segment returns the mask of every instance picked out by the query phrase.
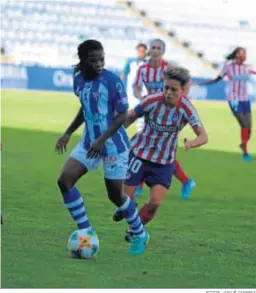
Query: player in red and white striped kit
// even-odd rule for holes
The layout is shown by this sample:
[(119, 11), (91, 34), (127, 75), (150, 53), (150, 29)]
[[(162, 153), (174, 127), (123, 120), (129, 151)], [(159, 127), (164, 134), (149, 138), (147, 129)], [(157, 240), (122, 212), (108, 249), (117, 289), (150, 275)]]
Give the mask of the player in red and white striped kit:
[(237, 47), (232, 53), (228, 55), (226, 59), (231, 62), (225, 64), (219, 76), (212, 80), (201, 83), (199, 84), (202, 85), (213, 84), (226, 77), (229, 82), (229, 87), (227, 99), (228, 99), (229, 105), (233, 114), (236, 118), (241, 128), (240, 132), (241, 140), (240, 148), (242, 149), (244, 161), (248, 162), (252, 160), (251, 156), (247, 150), (247, 145), (251, 135), (252, 122), (251, 107), (251, 101), (250, 103), (247, 87), (247, 83), (249, 82), (251, 74), (256, 74), (248, 65), (244, 64), (246, 57), (246, 50), (241, 47)]
[[(168, 66), (175, 66), (162, 59), (165, 52), (165, 43), (160, 39), (156, 39), (151, 42), (149, 51), (150, 57), (149, 62), (139, 67), (135, 81), (135, 97), (139, 99), (143, 99), (143, 96), (141, 95), (143, 86), (145, 86), (148, 94), (152, 94), (163, 91), (164, 72)], [(179, 162), (176, 159), (175, 164), (175, 168), (174, 175), (183, 185), (182, 189), (181, 198), (185, 199), (189, 198), (193, 188), (195, 187), (195, 182), (187, 176)], [(144, 127), (144, 118), (142, 118), (137, 120), (137, 132), (141, 132)], [(136, 190), (136, 195), (138, 196), (142, 194), (143, 181)]]
[[(127, 177), (124, 187), (124, 193), (134, 199), (134, 195), (135, 189), (139, 182), (144, 181), (150, 187), (150, 194), (149, 201), (140, 210), (140, 217), (143, 224), (147, 224), (155, 215), (170, 187), (173, 173), (174, 173), (176, 152), (178, 141), (178, 134), (185, 124), (189, 123), (193, 129), (197, 137), (193, 140), (185, 140), (184, 144), (186, 150), (197, 147), (207, 143), (207, 134), (195, 109), (189, 100), (183, 95), (185, 87), (190, 80), (190, 74), (186, 69), (178, 67), (168, 67), (165, 73), (165, 78), (163, 92), (150, 95), (141, 100), (140, 104), (133, 109), (129, 111), (129, 117), (125, 127), (131, 124), (139, 117), (145, 116), (145, 125), (143, 131), (136, 134), (131, 143), (132, 145), (129, 158)], [(129, 241), (132, 233), (128, 230), (126, 233), (126, 240)], [(122, 219), (122, 212), (117, 209), (119, 216), (114, 218)]]

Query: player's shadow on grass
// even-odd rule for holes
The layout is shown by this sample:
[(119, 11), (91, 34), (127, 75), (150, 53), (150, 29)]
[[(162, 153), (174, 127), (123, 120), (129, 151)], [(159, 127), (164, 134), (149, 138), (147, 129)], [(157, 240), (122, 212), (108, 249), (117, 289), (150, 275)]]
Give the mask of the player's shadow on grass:
[[(55, 143), (60, 134), (56, 132), (48, 132), (37, 130), (2, 127), (2, 145), (3, 143), (2, 158), (3, 166), (11, 164), (14, 172), (16, 167), (25, 169), (21, 174), (25, 179), (27, 174), (25, 170), (32, 169), (37, 173), (40, 181), (47, 170), (52, 173), (57, 175), (61, 166), (72, 149), (80, 139), (79, 135), (74, 135), (71, 139), (67, 152), (63, 155), (57, 155), (54, 150)], [(196, 181), (198, 187), (194, 190), (206, 190), (210, 192), (214, 185), (223, 191), (228, 190), (229, 192), (237, 185), (242, 186), (244, 192), (252, 192), (250, 184), (248, 185), (249, 178), (256, 178), (256, 173), (255, 162), (249, 163), (243, 162), (240, 154), (227, 152), (216, 151), (202, 148), (200, 149), (195, 149), (185, 152), (183, 148), (179, 146), (177, 156), (187, 174)], [(174, 177), (173, 180), (173, 190), (179, 194), (180, 185)], [(248, 181), (242, 179), (246, 175), (249, 175)]]
[[(187, 152), (180, 146), (177, 157), (189, 177), (195, 180), (197, 185), (192, 194), (191, 203), (203, 199), (207, 201), (213, 199), (220, 200), (220, 197), (216, 197), (216, 192), (220, 193), (227, 196), (237, 194), (238, 190), (244, 193), (254, 193), (254, 183), (256, 176), (255, 162), (247, 163), (243, 162), (239, 153), (234, 153), (217, 151), (206, 149), (194, 149)], [(68, 147), (68, 151), (63, 155), (56, 154), (54, 149), (56, 141), (60, 134), (56, 132), (48, 132), (37, 130), (2, 127), (2, 138), (3, 148), (2, 155), (3, 175), (5, 175), (5, 167), (12, 170), (13, 174), (20, 172), (20, 177), (29, 182), (29, 176), (36, 177), (38, 184), (45, 181), (45, 176), (49, 176), (50, 182), (56, 186), (56, 179), (65, 160), (72, 149), (81, 138), (77, 135), (73, 136)], [(103, 170), (101, 168), (99, 171), (93, 172), (87, 177), (92, 185), (90, 189), (87, 189), (87, 196), (94, 196), (98, 191), (98, 187), (104, 188)], [(169, 200), (179, 200), (179, 196), (181, 188), (180, 182), (173, 177)], [(3, 181), (3, 186), (7, 183)]]
[[(254, 265), (256, 239), (254, 225), (256, 201), (255, 188), (256, 169), (254, 164), (245, 164), (238, 154), (202, 149), (192, 150), (185, 153), (181, 147), (178, 151), (178, 157), (186, 171), (198, 184), (190, 200), (185, 201), (179, 200), (180, 183), (174, 179), (172, 188), (166, 198), (158, 216), (148, 227), (152, 237), (148, 250), (145, 255), (132, 261), (123, 242), (123, 234), (126, 227), (125, 223), (114, 224), (111, 218), (114, 208), (105, 195), (102, 172), (93, 172), (78, 183), (87, 205), (89, 217), (102, 241), (101, 252), (95, 263), (70, 261), (64, 248), (69, 234), (75, 227), (63, 205), (56, 181), (61, 167), (68, 154), (61, 156), (54, 153), (54, 145), (60, 133), (2, 127), (2, 203), (6, 218), (2, 233), (3, 274), (3, 287), (77, 287), (145, 287), (149, 288), (162, 287), (203, 287), (233, 287), (241, 288), (255, 285), (255, 276), (250, 268)], [(73, 136), (68, 153), (79, 140), (79, 136)], [(140, 198), (141, 202), (148, 200), (145, 195)]]

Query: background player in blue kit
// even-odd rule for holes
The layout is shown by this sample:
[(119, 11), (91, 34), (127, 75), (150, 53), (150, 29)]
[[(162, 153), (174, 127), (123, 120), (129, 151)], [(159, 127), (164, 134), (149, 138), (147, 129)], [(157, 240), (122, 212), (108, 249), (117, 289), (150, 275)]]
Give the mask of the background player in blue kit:
[(133, 89), (138, 68), (147, 62), (147, 57), (146, 59), (147, 53), (147, 45), (143, 43), (139, 43), (136, 47), (136, 49), (137, 57), (132, 58), (128, 58), (126, 63), (125, 64), (123, 71), (121, 75), (121, 79), (122, 79), (126, 87), (127, 92), (129, 100), (134, 97), (136, 103), (138, 102), (136, 97), (135, 99), (134, 94), (134, 89)]
[(102, 44), (95, 40), (86, 40), (78, 46), (78, 56), (80, 61), (76, 66), (74, 72), (74, 92), (78, 96), (81, 103), (81, 107), (73, 121), (65, 132), (58, 140), (56, 144), (56, 150), (61, 153), (65, 150), (71, 134), (85, 121), (85, 128), (81, 140), (73, 150), (65, 163), (58, 180), (58, 185), (63, 197), (64, 202), (79, 229), (92, 229), (91, 225), (89, 221), (83, 200), (79, 191), (75, 186), (76, 182), (89, 171), (93, 169), (97, 169), (103, 162), (105, 183), (109, 199), (122, 211), (135, 236), (132, 240), (129, 254), (140, 254), (144, 252), (148, 236), (140, 220), (135, 203), (130, 198), (123, 194), (123, 182), (126, 177), (129, 148), (129, 140), (123, 124), (127, 116), (128, 103), (125, 89), (119, 77), (104, 68), (104, 52)]

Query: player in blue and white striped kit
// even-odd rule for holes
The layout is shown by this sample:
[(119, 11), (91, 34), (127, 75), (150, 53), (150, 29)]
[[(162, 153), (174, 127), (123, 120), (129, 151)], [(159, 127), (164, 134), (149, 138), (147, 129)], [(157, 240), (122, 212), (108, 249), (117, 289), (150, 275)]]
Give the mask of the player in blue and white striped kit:
[(74, 91), (78, 98), (81, 104), (79, 111), (73, 121), (65, 132), (58, 140), (56, 144), (56, 150), (61, 153), (65, 150), (71, 134), (84, 122), (85, 128), (81, 140), (73, 150), (65, 163), (58, 180), (58, 185), (62, 194), (64, 202), (79, 229), (92, 229), (81, 194), (74, 184), (89, 171), (93, 169), (97, 169), (103, 163), (105, 184), (109, 198), (115, 205), (121, 209), (129, 225), (135, 234), (135, 236), (132, 240), (129, 254), (140, 254), (144, 252), (148, 239), (148, 235), (141, 222), (135, 203), (126, 196), (123, 192), (123, 182), (126, 177), (129, 148), (129, 140), (123, 124), (127, 117), (128, 104), (126, 92), (120, 78), (113, 73), (104, 68), (104, 51), (101, 43), (95, 40), (86, 40), (78, 46), (78, 56), (80, 61), (75, 68), (74, 75)]

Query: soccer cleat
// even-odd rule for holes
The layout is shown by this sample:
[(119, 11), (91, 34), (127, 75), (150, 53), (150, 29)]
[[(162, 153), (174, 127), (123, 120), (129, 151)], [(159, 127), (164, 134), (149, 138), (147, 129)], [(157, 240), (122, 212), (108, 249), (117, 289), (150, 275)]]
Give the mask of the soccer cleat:
[[(242, 157), (245, 162), (251, 162), (252, 160), (252, 156), (250, 154), (244, 153), (243, 153)], [(244, 151), (243, 148), (242, 144), (239, 145), (239, 146), (242, 151)]]
[(142, 195), (143, 189), (140, 185), (138, 185), (135, 190), (135, 196), (138, 197)]
[(130, 256), (131, 255), (140, 255), (144, 253), (146, 249), (147, 244), (149, 240), (149, 235), (147, 231), (144, 232), (146, 233), (145, 237), (133, 236), (131, 239), (131, 243), (129, 251)]
[(118, 209), (116, 209), (115, 213), (113, 215), (113, 217), (112, 217), (115, 222), (119, 222), (124, 219), (122, 211)]
[(191, 179), (190, 179), (184, 184), (183, 185), (182, 190), (181, 199), (188, 199), (190, 196), (192, 191), (196, 185), (195, 181)]
[(252, 156), (249, 154), (243, 154), (243, 160), (246, 162), (251, 162), (252, 160)]

